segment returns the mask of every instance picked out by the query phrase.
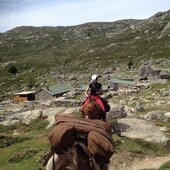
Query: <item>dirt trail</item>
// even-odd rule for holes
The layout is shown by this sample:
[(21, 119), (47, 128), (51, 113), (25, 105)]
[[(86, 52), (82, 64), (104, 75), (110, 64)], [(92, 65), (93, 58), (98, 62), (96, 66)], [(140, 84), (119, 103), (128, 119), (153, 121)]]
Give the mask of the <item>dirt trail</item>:
[(144, 158), (137, 158), (129, 159), (127, 160), (122, 154), (121, 157), (117, 157), (117, 156), (111, 159), (111, 161), (110, 165), (109, 170), (137, 170), (148, 169), (152, 169), (157, 168), (157, 169), (164, 163), (168, 161), (170, 161), (170, 153), (169, 155), (161, 157), (150, 157), (148, 156)]
[(137, 170), (146, 169), (150, 168), (150, 169), (154, 168), (158, 168), (164, 163), (168, 161), (170, 161), (170, 155), (162, 157), (153, 157), (155, 158), (149, 157), (144, 158), (146, 159), (140, 160), (136, 160), (133, 162), (131, 167), (126, 170)]

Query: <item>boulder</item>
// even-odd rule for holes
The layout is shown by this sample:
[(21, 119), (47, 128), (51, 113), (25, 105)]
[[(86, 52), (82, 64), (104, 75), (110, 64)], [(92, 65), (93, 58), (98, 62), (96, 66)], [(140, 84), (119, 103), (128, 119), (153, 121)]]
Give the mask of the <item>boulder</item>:
[(145, 66), (141, 66), (139, 69), (138, 73), (140, 78), (146, 77), (149, 76), (153, 76), (154, 75), (154, 71), (153, 68), (149, 67), (151, 66), (146, 65)]
[(112, 98), (113, 94), (112, 92), (108, 92), (103, 95), (101, 97), (107, 100), (108, 99)]
[(144, 109), (141, 102), (137, 102), (135, 109), (136, 111), (140, 112), (144, 111)]
[(159, 93), (163, 96), (170, 96), (170, 90), (165, 88), (163, 88), (159, 90)]
[[(144, 114), (144, 117), (147, 121), (148, 120), (154, 120), (166, 122), (170, 120), (166, 115), (166, 111), (157, 110), (155, 111), (148, 112), (145, 116)], [(168, 116), (168, 111), (167, 114)]]
[(168, 71), (161, 71), (160, 74), (160, 78), (163, 79), (170, 79), (170, 72)]
[(163, 115), (170, 120), (170, 112), (167, 112)]
[(151, 123), (149, 123), (146, 121), (141, 119), (133, 118), (122, 118), (118, 120), (116, 121), (118, 122), (114, 123), (113, 128), (114, 132), (119, 134), (120, 135), (128, 138), (137, 139), (142, 139), (146, 141), (158, 143), (165, 145), (170, 145), (170, 139), (167, 138), (164, 133), (159, 130), (159, 128)]
[(138, 73), (140, 78), (138, 79), (141, 80), (148, 80), (148, 76), (154, 76), (158, 77), (160, 75), (161, 71), (160, 69), (155, 69), (147, 65), (143, 66), (142, 65), (139, 69)]
[(79, 111), (81, 107), (69, 107), (71, 108), (65, 107), (57, 107), (55, 108), (50, 108), (43, 110), (43, 112), (42, 116), (45, 117), (47, 116), (48, 117), (59, 115), (61, 115), (75, 113), (79, 112)]
[(106, 68), (103, 72), (103, 74), (111, 74), (113, 72), (113, 68)]
[(124, 117), (128, 116), (127, 115), (127, 114), (124, 109), (124, 106), (116, 104), (117, 105), (111, 105), (110, 103), (110, 107), (111, 107), (109, 112), (107, 114), (107, 118), (110, 119), (118, 119)]
[(11, 118), (17, 120), (19, 120), (23, 123), (27, 125), (29, 125), (32, 121), (37, 119), (41, 117), (42, 113), (42, 111), (38, 110), (34, 110), (30, 111), (22, 112), (14, 114)]
[(15, 120), (9, 119), (7, 120), (3, 120), (5, 121), (0, 122), (1, 125), (8, 126), (15, 125), (13, 124), (19, 123), (19, 120)]
[(68, 79), (68, 80), (72, 81), (70, 80), (77, 80), (77, 77), (74, 75), (70, 75)]

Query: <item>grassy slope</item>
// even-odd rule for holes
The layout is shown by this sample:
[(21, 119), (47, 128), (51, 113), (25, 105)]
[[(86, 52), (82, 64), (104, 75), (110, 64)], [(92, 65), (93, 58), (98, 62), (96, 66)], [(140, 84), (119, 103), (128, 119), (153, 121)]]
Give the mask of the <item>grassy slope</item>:
[[(0, 169), (3, 170), (9, 169), (10, 170), (18, 170), (29, 169), (34, 170), (42, 168), (42, 158), (45, 154), (45, 152), (49, 149), (49, 145), (47, 137), (52, 128), (47, 130), (45, 127), (47, 126), (47, 122), (43, 120), (36, 120), (32, 125), (28, 126), (20, 125), (9, 127), (5, 127), (1, 126), (0, 129), (1, 130), (0, 137), (1, 142), (0, 153)], [(155, 156), (162, 156), (170, 153), (170, 149), (162, 146), (162, 145), (150, 143), (151, 142), (145, 142), (141, 140), (132, 140), (114, 135), (113, 138), (115, 142), (116, 155), (122, 155), (123, 153), (125, 159), (129, 159), (123, 161), (132, 161), (136, 157), (145, 157), (146, 155)], [(16, 128), (20, 135), (18, 136), (13, 136), (12, 133)], [(2, 136), (11, 137), (6, 140), (2, 140)], [(117, 160), (121, 165), (122, 158), (118, 157)], [(6, 148), (5, 146), (8, 140), (8, 145)]]
[[(47, 27), (38, 28), (34, 27), (25, 27), (17, 28), (1, 35), (0, 40), (5, 43), (0, 46), (0, 63), (13, 62), (13, 65), (17, 67), (19, 75), (16, 77), (8, 73), (8, 67), (0, 67), (0, 78), (4, 84), (0, 84), (1, 94), (5, 92), (10, 91), (13, 89), (18, 89), (24, 86), (25, 87), (31, 82), (36, 83), (38, 86), (47, 79), (53, 79), (49, 72), (55, 72), (56, 74), (85, 73), (93, 72), (94, 70), (98, 70), (102, 73), (103, 69), (107, 67), (115, 68), (121, 65), (127, 65), (130, 59), (134, 61), (134, 67), (138, 68), (141, 60), (146, 59), (146, 60), (158, 58), (163, 58), (167, 59), (170, 58), (170, 50), (168, 33), (161, 33), (168, 22), (169, 18), (168, 17), (163, 20), (159, 17), (154, 20), (136, 21), (121, 21), (113, 23), (94, 23), (71, 27), (55, 27), (57, 28)], [(134, 22), (134, 25), (138, 25), (139, 29), (130, 29), (130, 22)], [(36, 70), (33, 72), (28, 72), (32, 69)], [(125, 32), (124, 28), (128, 28)], [(161, 23), (157, 23), (161, 20)]]
[[(32, 125), (27, 127), (22, 125), (19, 125), (11, 127), (10, 128), (1, 126), (0, 129), (1, 130), (0, 137), (1, 142), (0, 153), (0, 169), (3, 170), (9, 169), (18, 170), (29, 169), (34, 170), (38, 169), (43, 166), (42, 165), (42, 158), (49, 147), (48, 143), (48, 139), (47, 139), (50, 129), (47, 130), (45, 129), (48, 123), (43, 120), (39, 120), (35, 122)], [(20, 134), (19, 136), (14, 136), (13, 137), (12, 132), (17, 129), (17, 130)], [(2, 139), (2, 136), (6, 136), (6, 138)]]

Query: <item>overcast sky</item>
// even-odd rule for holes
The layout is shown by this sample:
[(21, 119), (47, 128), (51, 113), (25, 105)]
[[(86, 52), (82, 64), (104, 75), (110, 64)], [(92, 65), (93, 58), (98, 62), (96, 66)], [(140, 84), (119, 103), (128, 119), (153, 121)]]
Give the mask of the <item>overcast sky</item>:
[(122, 19), (130, 19), (128, 18), (137, 19), (144, 19), (148, 18), (158, 12), (162, 11), (166, 11), (170, 9), (170, 0), (0, 0), (0, 32), (4, 32), (18, 26), (63, 26), (78, 25), (83, 23), (92, 22), (96, 22), (98, 21), (103, 22), (110, 21), (110, 22)]

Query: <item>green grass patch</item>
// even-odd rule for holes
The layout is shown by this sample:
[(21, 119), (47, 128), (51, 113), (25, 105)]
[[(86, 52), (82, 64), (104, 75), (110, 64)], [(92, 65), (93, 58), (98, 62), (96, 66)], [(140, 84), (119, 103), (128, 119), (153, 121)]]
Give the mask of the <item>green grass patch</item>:
[(26, 140), (20, 143), (16, 143), (8, 147), (1, 149), (0, 147), (0, 164), (2, 169), (20, 170), (27, 169), (33, 169), (31, 170), (40, 169), (38, 168), (42, 167), (42, 158), (49, 147), (49, 143), (47, 137), (47, 136), (36, 136), (29, 140)]
[(170, 110), (170, 104), (168, 104), (164, 106), (155, 107), (155, 110), (161, 110), (169, 112)]
[[(38, 119), (28, 126), (20, 124), (4, 127), (6, 126), (1, 126), (0, 141), (0, 169), (18, 170), (29, 169), (33, 170), (42, 168), (43, 159), (42, 159), (45, 154), (46, 151), (50, 149), (50, 145), (48, 139), (49, 132), (51, 131), (53, 127), (46, 129), (47, 126), (49, 122), (47, 120), (39, 119)], [(18, 130), (16, 131), (19, 132), (19, 136), (5, 135), (6, 133), (11, 134), (14, 130)]]
[(49, 121), (48, 120), (40, 119), (42, 118), (35, 120), (28, 126), (27, 126), (23, 124), (19, 123), (9, 126), (0, 125), (0, 133), (9, 134), (11, 134), (15, 131), (13, 130), (18, 130), (16, 131), (20, 133), (18, 134), (23, 134), (28, 133), (28, 132), (32, 134), (36, 134), (36, 132), (40, 134), (40, 132), (45, 132), (47, 127), (49, 123)]
[(157, 170), (170, 170), (170, 161), (169, 161), (167, 162), (166, 162), (160, 166), (161, 167)]
[(16, 143), (20, 143), (26, 140), (30, 140), (32, 138), (30, 137), (26, 137), (18, 136), (14, 137), (12, 136), (0, 135), (0, 148), (4, 148), (14, 144)]
[(151, 122), (157, 126), (163, 126), (170, 127), (170, 122), (167, 122), (157, 121), (156, 120)]
[(12, 163), (16, 163), (21, 162), (21, 161), (32, 157), (39, 152), (38, 151), (37, 149), (25, 149), (23, 150), (23, 149), (16, 152), (10, 157), (8, 161)]
[(30, 124), (32, 125), (29, 125), (26, 129), (27, 132), (31, 132), (36, 131), (41, 132), (39, 131), (44, 131), (47, 127), (49, 123), (49, 121), (47, 120), (42, 119), (39, 119), (35, 120), (35, 121)]
[(130, 152), (137, 155), (140, 154), (144, 155), (161, 156), (170, 153), (170, 148), (163, 146), (160, 144), (149, 142), (143, 141), (145, 140), (137, 139), (129, 139), (124, 137), (120, 137), (114, 134), (113, 139), (115, 141), (116, 147), (116, 152), (118, 153), (123, 151)]
[(18, 129), (20, 125), (21, 124), (17, 124), (16, 122), (16, 124), (8, 126), (0, 125), (0, 133), (7, 133), (5, 134), (10, 133), (16, 129)]
[(151, 107), (151, 105), (148, 109), (147, 107), (146, 110), (142, 113), (148, 113), (148, 112), (160, 110), (168, 112), (170, 111), (170, 104), (166, 104), (165, 106), (157, 106)]
[(161, 89), (166, 88), (164, 89), (168, 88), (169, 90), (170, 81), (168, 81), (168, 82), (164, 84), (160, 83), (155, 83), (151, 85), (151, 88), (152, 92), (157, 92)]
[(148, 169), (149, 168), (145, 169), (147, 168), (143, 169), (140, 170), (157, 170), (159, 169), (150, 168)]

